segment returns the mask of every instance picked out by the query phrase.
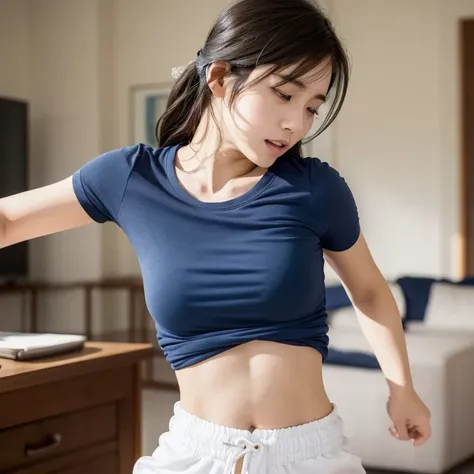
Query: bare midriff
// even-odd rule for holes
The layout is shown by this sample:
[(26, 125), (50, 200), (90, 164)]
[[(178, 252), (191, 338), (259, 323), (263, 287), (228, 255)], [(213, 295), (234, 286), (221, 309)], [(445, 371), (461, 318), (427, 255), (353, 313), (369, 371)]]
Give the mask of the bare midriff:
[(198, 417), (220, 425), (241, 429), (275, 429), (296, 426), (323, 418), (332, 411), (332, 405), (325, 391), (322, 378), (322, 358), (320, 353), (313, 348), (263, 341), (254, 341), (238, 346), (196, 365), (177, 371), (177, 377), (180, 389), (180, 403), (182, 408)]

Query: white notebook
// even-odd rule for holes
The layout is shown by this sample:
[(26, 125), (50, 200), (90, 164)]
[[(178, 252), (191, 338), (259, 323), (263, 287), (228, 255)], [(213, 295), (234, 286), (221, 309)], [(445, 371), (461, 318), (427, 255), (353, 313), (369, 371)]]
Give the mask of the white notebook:
[(82, 348), (86, 340), (86, 336), (71, 334), (41, 333), (11, 332), (4, 332), (0, 331), (0, 358), (5, 358), (17, 360), (26, 360), (49, 356)]

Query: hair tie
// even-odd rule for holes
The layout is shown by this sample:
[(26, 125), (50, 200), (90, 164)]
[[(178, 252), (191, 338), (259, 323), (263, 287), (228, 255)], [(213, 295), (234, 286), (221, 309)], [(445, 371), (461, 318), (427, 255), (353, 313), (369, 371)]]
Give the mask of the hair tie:
[(187, 66), (189, 66), (193, 61), (187, 64), (189, 65), (173, 67), (171, 71), (171, 74), (172, 78), (176, 80), (180, 78)]

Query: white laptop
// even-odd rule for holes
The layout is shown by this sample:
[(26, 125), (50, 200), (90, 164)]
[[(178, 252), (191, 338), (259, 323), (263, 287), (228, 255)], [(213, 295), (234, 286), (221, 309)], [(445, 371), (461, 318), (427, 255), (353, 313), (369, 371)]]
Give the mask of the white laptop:
[(9, 332), (4, 332), (0, 331), (0, 358), (4, 358), (18, 360), (27, 360), (54, 355), (61, 353), (77, 350), (83, 347), (87, 337), (83, 335), (69, 334), (43, 333)]

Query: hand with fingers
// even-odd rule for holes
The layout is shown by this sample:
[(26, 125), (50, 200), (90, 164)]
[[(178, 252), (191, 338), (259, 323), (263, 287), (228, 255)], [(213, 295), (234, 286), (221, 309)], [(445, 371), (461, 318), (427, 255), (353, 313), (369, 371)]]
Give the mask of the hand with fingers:
[(413, 389), (407, 390), (391, 394), (387, 403), (387, 410), (392, 423), (389, 429), (390, 433), (397, 439), (406, 441), (413, 440), (413, 446), (420, 446), (426, 443), (431, 436), (431, 423), (430, 421), (431, 415), (429, 410)]

